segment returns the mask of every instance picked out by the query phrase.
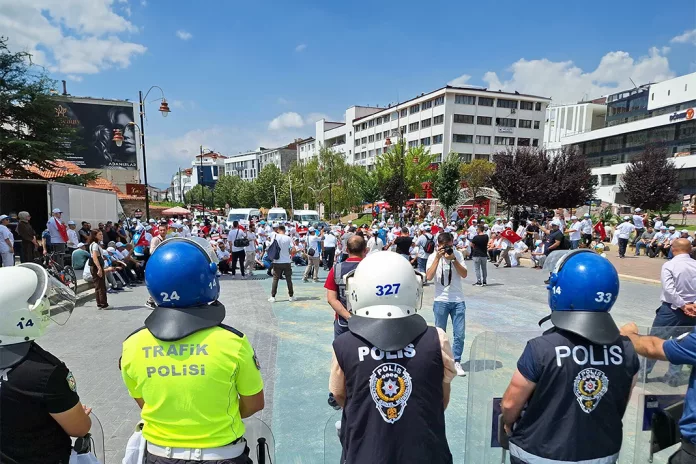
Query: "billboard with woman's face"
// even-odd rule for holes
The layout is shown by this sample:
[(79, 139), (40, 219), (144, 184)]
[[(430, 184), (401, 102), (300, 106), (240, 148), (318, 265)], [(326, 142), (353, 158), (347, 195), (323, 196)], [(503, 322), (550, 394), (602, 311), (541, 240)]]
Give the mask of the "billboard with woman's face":
[[(135, 127), (129, 123), (134, 122), (134, 111), (133, 104), (129, 102), (61, 98), (57, 100), (56, 117), (61, 118), (64, 124), (75, 129), (78, 140), (70, 143), (73, 152), (67, 156), (65, 160), (76, 163), (80, 168), (133, 170), (137, 170), (137, 143)], [(113, 129), (119, 129), (123, 136), (123, 142), (119, 148), (113, 140)]]

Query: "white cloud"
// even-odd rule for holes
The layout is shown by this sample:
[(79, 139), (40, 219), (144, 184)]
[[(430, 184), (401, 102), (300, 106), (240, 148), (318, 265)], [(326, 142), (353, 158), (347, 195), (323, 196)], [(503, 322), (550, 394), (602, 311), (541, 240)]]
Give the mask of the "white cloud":
[(332, 121), (331, 120), (329, 116), (323, 113), (313, 112), (314, 113), (309, 113), (304, 119), (306, 125), (313, 124), (317, 121), (323, 119), (328, 121)]
[(141, 0), (140, 4), (142, 5), (140, 6), (146, 7), (147, 5), (147, 1), (145, 0)]
[(274, 130), (274, 131), (291, 128), (298, 128), (303, 127), (305, 123), (301, 115), (295, 112), (287, 112), (278, 116), (271, 121), (268, 126), (268, 130)]
[(77, 82), (81, 82), (83, 81), (83, 77), (78, 75), (69, 74), (66, 76), (69, 80)]
[(303, 43), (296, 46), (295, 49), (296, 52), (300, 52), (304, 51), (307, 47), (307, 45)]
[(471, 76), (467, 74), (464, 74), (448, 82), (448, 85), (458, 87), (466, 85), (467, 83), (471, 78)]
[(186, 41), (191, 39), (193, 36), (192, 34), (186, 31), (182, 30), (177, 30), (176, 32), (176, 36), (182, 40)]
[(290, 102), (286, 99), (282, 97), (280, 97), (277, 99), (277, 103), (281, 105), (285, 105), (289, 103)]
[(669, 41), (672, 43), (690, 43), (696, 45), (696, 29), (691, 30), (686, 30), (683, 34), (676, 36)]
[(674, 72), (670, 69), (668, 60), (663, 51), (653, 46), (646, 55), (635, 59), (626, 52), (620, 51), (610, 52), (603, 56), (595, 70), (585, 71), (576, 66), (572, 61), (554, 62), (547, 59), (528, 60), (522, 59), (516, 62), (508, 69), (510, 77), (501, 79), (496, 72), (487, 72), (483, 77), (489, 90), (517, 91), (537, 95), (550, 97), (556, 102), (571, 102), (586, 98), (595, 98), (622, 89), (634, 87), (630, 79), (639, 85), (663, 80), (674, 77)]
[(113, 10), (112, 0), (33, 0), (29, 3), (10, 0), (0, 0), (0, 28), (5, 36), (9, 37), (8, 44), (13, 51), (23, 50), (32, 53), (34, 62), (47, 67), (50, 71), (71, 74), (92, 74), (114, 67), (128, 67), (133, 58), (147, 51), (145, 46), (132, 42), (125, 42), (117, 35), (137, 32), (137, 28), (127, 19)]

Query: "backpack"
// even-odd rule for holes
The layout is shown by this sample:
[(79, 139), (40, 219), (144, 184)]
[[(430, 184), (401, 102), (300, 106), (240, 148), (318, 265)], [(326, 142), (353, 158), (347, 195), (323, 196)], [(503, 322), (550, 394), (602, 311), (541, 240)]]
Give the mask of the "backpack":
[(278, 240), (274, 240), (267, 250), (267, 254), (268, 258), (272, 261), (279, 259), (280, 255), (280, 246), (277, 241)]
[(423, 251), (428, 254), (430, 254), (434, 252), (435, 248), (435, 243), (432, 235), (430, 234), (426, 234), (426, 242), (423, 248)]

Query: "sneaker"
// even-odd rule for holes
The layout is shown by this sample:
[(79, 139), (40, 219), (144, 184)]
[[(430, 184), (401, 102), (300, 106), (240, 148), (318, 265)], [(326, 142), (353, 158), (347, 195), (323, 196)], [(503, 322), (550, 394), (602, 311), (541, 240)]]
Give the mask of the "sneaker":
[(462, 367), (460, 362), (455, 362), (455, 369), (457, 373), (458, 376), (465, 376), (466, 374), (463, 368)]
[(105, 310), (110, 309), (110, 305), (107, 304), (107, 305), (101, 307), (98, 309)]
[(272, 303), (276, 302), (276, 301), (275, 297), (270, 297), (269, 299), (268, 297), (268, 301)]
[(487, 286), (487, 284), (485, 281), (480, 285), (483, 287)]
[(108, 294), (114, 294), (118, 292), (114, 289), (109, 289), (105, 292)]
[(155, 309), (156, 309), (156, 305), (154, 301), (152, 300), (148, 300), (145, 304), (148, 308)]
[(494, 265), (497, 269), (499, 267), (499, 263), (494, 263)]
[(482, 283), (479, 281), (478, 281), (473, 284), (471, 285), (476, 286), (482, 286)]
[(318, 279), (314, 279), (313, 282), (315, 283), (319, 283), (319, 280)]
[(304, 283), (308, 283), (310, 281), (306, 278), (302, 278), (304, 279), (302, 280)]
[(289, 296), (289, 301), (291, 302), (295, 301), (295, 298), (291, 296), (290, 298)]

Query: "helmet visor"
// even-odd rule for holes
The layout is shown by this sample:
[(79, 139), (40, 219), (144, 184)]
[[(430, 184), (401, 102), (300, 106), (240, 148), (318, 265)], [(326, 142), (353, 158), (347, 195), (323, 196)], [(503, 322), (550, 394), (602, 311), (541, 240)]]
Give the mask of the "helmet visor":
[(562, 259), (572, 251), (570, 250), (554, 250), (547, 256), (542, 269), (549, 272), (557, 272), (557, 267), (561, 262)]
[(46, 296), (50, 306), (48, 309), (48, 315), (52, 321), (59, 325), (65, 325), (70, 317), (75, 307), (77, 299), (76, 294), (59, 280), (49, 275), (48, 278), (48, 283), (46, 291)]
[(193, 241), (196, 245), (200, 247), (204, 253), (208, 256), (212, 263), (218, 264), (219, 260), (217, 254), (210, 243), (206, 239), (199, 237), (190, 237), (185, 239)]

